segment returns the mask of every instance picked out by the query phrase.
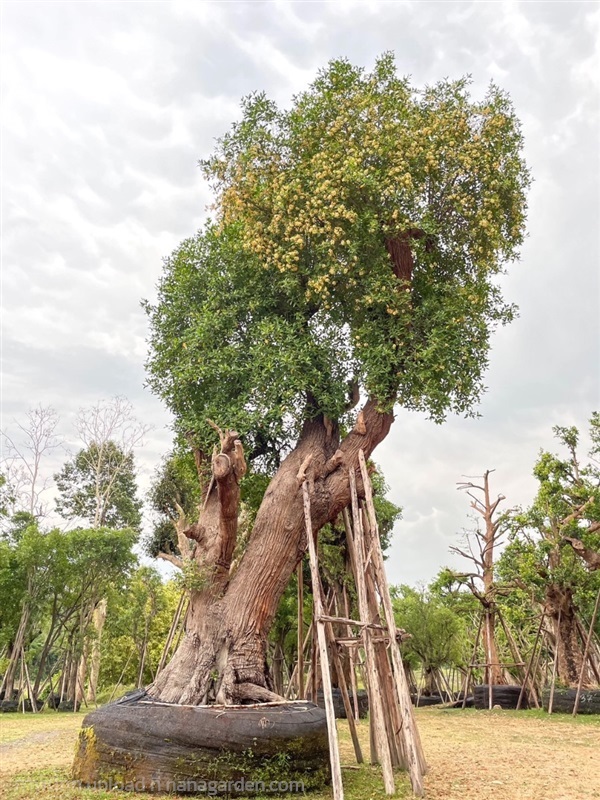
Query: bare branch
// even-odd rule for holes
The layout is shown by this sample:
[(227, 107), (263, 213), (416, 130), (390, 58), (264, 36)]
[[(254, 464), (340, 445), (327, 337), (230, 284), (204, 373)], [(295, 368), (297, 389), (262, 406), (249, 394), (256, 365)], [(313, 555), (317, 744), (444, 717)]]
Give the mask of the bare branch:
[(179, 569), (183, 569), (183, 563), (182, 559), (178, 558), (178, 557), (171, 554), (159, 551), (157, 557), (168, 562), (172, 564)]
[(9, 435), (5, 430), (2, 434), (5, 453), (2, 464), (8, 481), (14, 493), (17, 505), (35, 516), (44, 516), (47, 512), (45, 506), (41, 501), (41, 495), (50, 487), (51, 477), (42, 478), (42, 465), (45, 458), (61, 445), (63, 439), (55, 432), (60, 419), (54, 408), (39, 406), (27, 412), (25, 424), (15, 421), (15, 426), (20, 433), (15, 436)]

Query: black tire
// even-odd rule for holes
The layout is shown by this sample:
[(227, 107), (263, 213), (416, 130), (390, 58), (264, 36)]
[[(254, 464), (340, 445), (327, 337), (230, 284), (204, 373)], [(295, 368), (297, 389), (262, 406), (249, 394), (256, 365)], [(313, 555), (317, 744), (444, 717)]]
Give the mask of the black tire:
[[(553, 706), (553, 712), (572, 714), (576, 696), (576, 689), (562, 689), (556, 688), (554, 693)], [(600, 690), (581, 690), (578, 709), (578, 714), (600, 714)], [(542, 694), (542, 702), (543, 708), (547, 711), (549, 707), (550, 689), (545, 689)]]
[(49, 708), (56, 710), (58, 709), (60, 702), (60, 695), (52, 693), (50, 693), (47, 697), (45, 701), (45, 705)]
[(32, 712), (32, 705), (30, 699), (25, 699), (25, 701), (19, 700), (2, 700), (0, 703), (0, 712), (4, 713), (23, 712)]
[(417, 707), (423, 707), (442, 704), (444, 701), (442, 697), (438, 695), (433, 695), (429, 696), (421, 695), (419, 696), (415, 695), (411, 695), (411, 700), (413, 704)]
[[(452, 704), (445, 706), (451, 708), (457, 708), (459, 709), (463, 708), (463, 699), (458, 699), (451, 702)], [(466, 700), (464, 700), (464, 708), (472, 708), (474, 705), (474, 696), (467, 696)]]
[(252, 706), (183, 706), (128, 699), (123, 703), (115, 702), (92, 712), (84, 718), (73, 770), (74, 777), (85, 785), (109, 781), (111, 788), (133, 788), (137, 790), (185, 793), (206, 793), (209, 781), (265, 781), (297, 781), (307, 790), (323, 787), (330, 779), (329, 754), (325, 712), (311, 703), (303, 701)]
[[(521, 691), (521, 686), (513, 685), (500, 685), (491, 687), (492, 707), (499, 706), (503, 709), (516, 709)], [(487, 683), (474, 687), (474, 707), (478, 709), (489, 709), (489, 702), (490, 687)], [(527, 693), (524, 692), (521, 704), (521, 709), (528, 709), (528, 702)]]
[[(336, 719), (346, 719), (347, 717), (342, 695), (340, 688), (332, 688), (332, 694), (334, 709)], [(360, 719), (366, 718), (368, 714), (368, 696), (366, 690), (357, 690), (357, 698), (359, 714)], [(320, 708), (324, 708), (324, 701), (323, 690), (317, 691), (317, 704)], [(351, 707), (353, 707), (353, 699), (351, 694), (350, 697)]]
[(60, 712), (72, 712), (80, 710), (81, 703), (79, 701), (75, 707), (74, 701), (61, 701), (55, 708)]

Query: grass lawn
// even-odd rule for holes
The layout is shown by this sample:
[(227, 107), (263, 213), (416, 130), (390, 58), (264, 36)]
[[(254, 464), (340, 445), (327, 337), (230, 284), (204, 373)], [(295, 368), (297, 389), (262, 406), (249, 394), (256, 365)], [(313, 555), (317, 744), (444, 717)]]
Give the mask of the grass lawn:
[[(512, 712), (424, 708), (417, 710), (417, 718), (430, 769), (425, 781), (427, 798), (435, 800), (600, 800), (600, 716), (581, 716), (574, 720), (569, 716), (532, 711)], [(46, 712), (39, 715), (10, 714), (0, 716), (0, 798), (7, 800), (113, 800), (119, 793), (80, 788), (69, 784), (69, 771), (78, 730), (85, 714)], [(346, 800), (378, 800), (385, 797), (379, 769), (368, 765), (357, 768), (346, 725), (340, 720), (339, 729)], [(397, 797), (411, 797), (407, 777), (401, 773), (397, 775)], [(368, 730), (365, 722), (359, 725), (363, 752), (368, 755)], [(312, 800), (330, 800), (331, 791), (311, 794)], [(168, 795), (152, 795), (158, 800)]]

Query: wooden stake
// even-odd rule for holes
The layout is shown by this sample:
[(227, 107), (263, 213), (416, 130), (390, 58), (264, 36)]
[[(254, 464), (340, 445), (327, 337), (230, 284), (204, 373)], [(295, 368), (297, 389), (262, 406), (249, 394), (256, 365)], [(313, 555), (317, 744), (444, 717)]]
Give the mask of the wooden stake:
[(168, 654), (170, 648), (177, 629), (183, 608), (186, 596), (186, 592), (184, 590), (181, 594), (176, 611), (173, 618), (165, 644), (162, 651), (158, 666), (156, 671), (155, 680), (162, 671), (165, 665)]
[(24, 685), (23, 687), (24, 681), (24, 661), (23, 650), (21, 650), (21, 654), (20, 675), (19, 688), (20, 696), (22, 704), (22, 713), (25, 714), (25, 702)]
[[(356, 676), (356, 652), (354, 648), (350, 648), (348, 654), (350, 665), (350, 669), (351, 687), (355, 718), (358, 722), (360, 716), (359, 711)], [(344, 584), (342, 591), (342, 597), (344, 608), (344, 613), (346, 617), (350, 617), (349, 609), (349, 605), (346, 587)], [(351, 626), (347, 625), (347, 632), (348, 636), (352, 634)]]
[[(371, 705), (371, 713), (377, 750), (382, 766), (385, 790), (387, 794), (395, 794), (395, 785), (389, 744), (384, 719), (384, 709), (379, 678), (376, 667), (376, 655), (369, 627), (364, 627), (363, 632), (366, 654), (366, 668), (368, 676)], [(356, 579), (360, 617), (362, 622), (371, 622), (370, 617), (365, 580), (364, 547), (362, 526), (356, 488), (356, 479), (354, 469), (349, 471), (351, 495), (353, 523), (353, 530), (355, 537)]]
[(558, 655), (558, 651), (560, 631), (561, 613), (561, 609), (559, 608), (557, 627), (557, 633), (555, 639), (555, 651), (552, 672), (551, 690), (549, 700), (548, 713), (552, 714), (555, 689)]
[(298, 650), (297, 663), (297, 674), (298, 694), (299, 698), (304, 696), (304, 665), (303, 650), (304, 646), (303, 615), (303, 560), (300, 560), (297, 569), (297, 599), (298, 607), (297, 624), (298, 628), (297, 633), (297, 646)]
[(582, 664), (578, 684), (573, 711), (573, 718), (578, 714), (579, 702), (589, 651), (590, 644), (594, 630), (594, 627), (600, 603), (600, 589), (597, 595), (595, 604), (591, 619), (583, 656)]
[[(595, 662), (597, 661), (600, 666), (600, 652), (597, 645), (594, 640), (594, 636), (593, 635), (590, 644), (590, 649), (594, 652), (594, 657), (590, 652), (590, 665), (591, 667), (597, 682), (600, 683), (600, 670)], [(576, 617), (575, 619), (577, 628), (582, 641), (585, 643), (587, 634), (580, 620)]]
[[(499, 608), (496, 608), (496, 612), (504, 631), (512, 654), (515, 661), (515, 666), (518, 667), (521, 674), (522, 686), (525, 686), (527, 679), (526, 671), (524, 669), (524, 663), (516, 642), (509, 629)], [(539, 702), (533, 686), (530, 686), (530, 694), (536, 707), (539, 708)], [(520, 698), (522, 693), (521, 691)]]
[(472, 657), (466, 672), (463, 693), (463, 697), (462, 710), (466, 707), (467, 694), (471, 676), (477, 656), (477, 651), (483, 623), (483, 613), (479, 613), (479, 623), (474, 646)]
[(24, 654), (23, 648), (21, 658), (24, 666), (26, 683), (31, 704), (33, 713), (37, 713), (38, 710), (36, 700), (33, 694), (29, 673)]
[(408, 685), (396, 638), (397, 632), (392, 604), (386, 575), (372, 495), (371, 484), (363, 451), (359, 450), (359, 459), (365, 492), (367, 508), (371, 520), (373, 560), (386, 622), (391, 641), (390, 650), (394, 672), (397, 699), (402, 719), (402, 730), (413, 792), (417, 796), (423, 796), (423, 773), (426, 766), (418, 731), (415, 723)]
[(485, 654), (486, 662), (485, 670), (486, 682), (488, 686), (488, 710), (492, 710), (493, 706), (493, 688), (491, 680), (492, 673), (491, 666), (492, 666), (491, 651), (490, 652), (492, 638), (491, 634), (492, 630), (491, 626), (490, 613), (488, 607), (485, 610), (485, 617), (486, 637), (487, 649)]
[[(526, 682), (530, 675), (531, 670), (536, 652), (542, 629), (545, 616), (545, 612), (543, 612), (541, 616), (540, 622), (534, 642), (533, 648), (526, 671), (525, 676), (517, 704), (516, 709), (520, 710), (525, 690)], [(534, 682), (532, 678), (531, 682), (531, 686), (534, 687)]]
[(325, 623), (325, 630), (330, 643), (331, 651), (334, 664), (337, 673), (344, 706), (352, 740), (356, 759), (359, 764), (364, 761), (358, 735), (355, 721), (341, 662), (338, 651), (335, 637), (331, 623)]
[[(289, 700), (293, 685), (297, 683), (297, 676), (298, 662), (296, 662), (286, 692), (285, 698)], [(310, 639), (312, 642), (312, 621), (303, 640), (302, 649), (303, 656), (309, 641)], [(305, 699), (304, 696), (297, 693), (298, 699)], [(307, 680), (310, 682), (310, 672)]]
[(331, 679), (326, 640), (325, 625), (320, 619), (323, 614), (320, 579), (319, 580), (317, 553), (313, 536), (308, 481), (303, 482), (303, 498), (305, 522), (310, 564), (313, 594), (314, 616), (322, 668), (322, 678), (325, 708), (327, 720), (333, 793), (334, 800), (343, 800), (344, 796), (335, 714), (333, 705)]

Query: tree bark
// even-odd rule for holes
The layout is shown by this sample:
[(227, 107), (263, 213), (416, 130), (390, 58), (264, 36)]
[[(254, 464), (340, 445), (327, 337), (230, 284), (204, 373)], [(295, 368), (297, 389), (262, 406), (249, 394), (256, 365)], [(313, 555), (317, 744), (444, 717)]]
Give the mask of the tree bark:
[[(554, 635), (554, 645), (557, 655), (557, 679), (559, 683), (567, 687), (576, 688), (578, 684), (583, 662), (583, 645), (578, 635), (577, 616), (571, 588), (552, 583), (546, 588), (546, 614), (550, 618)], [(583, 686), (594, 685), (594, 679), (590, 669), (585, 668)]]
[(90, 662), (89, 681), (89, 697), (91, 702), (96, 703), (98, 679), (99, 678), (101, 655), (101, 638), (107, 615), (107, 601), (104, 597), (98, 604), (94, 610), (92, 620), (95, 633), (95, 637), (92, 644), (92, 649)]
[(393, 419), (392, 413), (380, 412), (372, 399), (360, 411), (355, 428), (340, 442), (337, 426), (321, 416), (306, 422), (296, 447), (285, 459), (268, 487), (258, 512), (250, 539), (235, 573), (230, 577), (229, 570), (236, 539), (239, 498), (238, 480), (244, 469), (241, 447), (232, 433), (221, 434), (221, 453), (213, 456), (213, 476), (217, 491), (209, 490), (199, 521), (187, 534), (197, 542), (193, 560), (206, 578), (206, 586), (190, 591), (190, 607), (184, 636), (171, 661), (148, 690), (151, 695), (165, 702), (196, 705), (214, 700), (222, 704), (265, 699), (265, 690), (272, 695), (272, 684), (266, 659), (267, 637), (280, 599), (307, 547), (301, 483), (308, 478), (311, 489), (312, 527), (316, 531), (335, 518), (350, 501), (348, 470), (358, 470), (357, 483), (362, 490), (362, 482), (358, 468), (358, 452), (362, 447), (367, 458), (388, 433)]
[(1, 690), (4, 694), (4, 700), (11, 700), (13, 697), (17, 665), (24, 646), (26, 632), (29, 621), (30, 613), (29, 605), (25, 603), (22, 609), (19, 625), (13, 644), (8, 666), (2, 683)]

